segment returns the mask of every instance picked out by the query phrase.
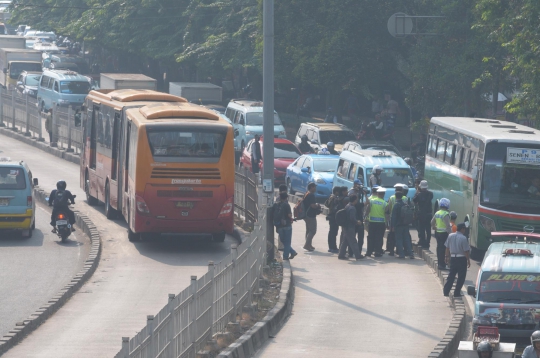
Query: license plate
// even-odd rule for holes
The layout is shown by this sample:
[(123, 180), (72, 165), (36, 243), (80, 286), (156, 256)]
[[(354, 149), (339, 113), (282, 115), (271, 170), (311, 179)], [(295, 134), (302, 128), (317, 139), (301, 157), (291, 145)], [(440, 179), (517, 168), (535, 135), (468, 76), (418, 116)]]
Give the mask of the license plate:
[(176, 202), (176, 207), (188, 208), (192, 208), (194, 207), (194, 203), (192, 202), (178, 201), (180, 202)]
[(0, 199), (0, 206), (8, 206), (9, 204), (9, 199)]
[(56, 220), (56, 225), (58, 226), (63, 225), (67, 225), (68, 221), (67, 223), (67, 220), (58, 220), (57, 222)]

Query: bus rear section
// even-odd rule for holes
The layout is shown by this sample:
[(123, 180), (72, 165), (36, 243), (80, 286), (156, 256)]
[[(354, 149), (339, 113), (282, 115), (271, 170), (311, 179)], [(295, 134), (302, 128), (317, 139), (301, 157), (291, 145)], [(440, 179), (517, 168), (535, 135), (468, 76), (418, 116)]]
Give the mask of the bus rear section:
[(130, 201), (134, 203), (133, 218), (130, 222), (130, 230), (134, 233), (154, 233), (205, 236), (212, 235), (215, 241), (223, 241), (226, 233), (233, 233), (234, 185), (234, 150), (232, 126), (213, 112), (191, 104), (182, 104), (173, 106), (154, 106), (128, 110), (127, 114), (138, 126), (136, 153), (131, 153), (136, 159), (134, 171), (133, 190), (129, 189)]

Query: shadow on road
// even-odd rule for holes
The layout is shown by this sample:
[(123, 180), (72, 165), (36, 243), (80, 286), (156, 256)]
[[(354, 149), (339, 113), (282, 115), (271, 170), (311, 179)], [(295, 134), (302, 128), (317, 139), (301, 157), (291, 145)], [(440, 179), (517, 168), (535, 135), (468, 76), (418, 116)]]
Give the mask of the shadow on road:
[(31, 238), (22, 237), (21, 232), (17, 231), (12, 231), (0, 232), (0, 247), (10, 247), (39, 246), (43, 246), (44, 234), (39, 229), (35, 229)]

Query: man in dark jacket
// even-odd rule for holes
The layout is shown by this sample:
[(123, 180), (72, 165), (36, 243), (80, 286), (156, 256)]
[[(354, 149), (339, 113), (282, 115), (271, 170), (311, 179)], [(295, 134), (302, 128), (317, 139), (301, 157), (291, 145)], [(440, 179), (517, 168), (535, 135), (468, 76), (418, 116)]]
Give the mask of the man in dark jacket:
[(262, 159), (260, 143), (259, 140), (260, 140), (260, 136), (256, 134), (254, 137), (254, 141), (251, 148), (251, 156), (252, 172), (255, 174), (259, 173), (259, 166)]
[(417, 220), (417, 225), (419, 240), (418, 245), (429, 250), (431, 235), (431, 220), (433, 215), (432, 211), (433, 193), (428, 190), (428, 183), (426, 180), (422, 180), (419, 184), (419, 190), (415, 194), (413, 201), (415, 205)]
[(399, 191), (396, 191), (395, 196), (395, 203), (392, 210), (390, 224), (390, 230), (394, 233), (397, 252), (400, 259), (404, 259), (406, 254), (412, 259), (414, 259), (414, 256), (409, 238), (409, 224), (404, 224), (401, 218), (401, 210), (405, 203), (403, 200), (403, 193)]
[(357, 261), (362, 259), (363, 257), (360, 253), (356, 239), (356, 226), (359, 225), (359, 221), (357, 218), (356, 210), (355, 206), (358, 201), (358, 197), (352, 194), (349, 198), (349, 204), (345, 208), (346, 215), (347, 221), (343, 228), (343, 237), (344, 239), (341, 245), (339, 250), (338, 259), (343, 260), (347, 260), (347, 257), (345, 255), (349, 245), (352, 249)]
[(362, 252), (364, 241), (364, 226), (363, 222), (364, 208), (364, 192), (362, 182), (359, 178), (354, 180), (353, 188), (348, 192), (348, 196), (357, 195), (358, 200), (355, 206), (356, 209), (357, 219), (361, 224), (356, 226), (357, 235), (357, 239), (360, 252)]
[(335, 216), (338, 207), (341, 201), (340, 193), (341, 187), (334, 186), (332, 195), (326, 200), (325, 205), (328, 209), (327, 219), (329, 223), (328, 242), (328, 252), (333, 253), (338, 253), (339, 251), (337, 244), (337, 236), (339, 227), (335, 220)]
[(308, 138), (307, 135), (303, 135), (301, 138), (301, 142), (298, 147), (300, 151), (304, 154), (310, 153), (314, 153), (313, 149), (308, 142)]

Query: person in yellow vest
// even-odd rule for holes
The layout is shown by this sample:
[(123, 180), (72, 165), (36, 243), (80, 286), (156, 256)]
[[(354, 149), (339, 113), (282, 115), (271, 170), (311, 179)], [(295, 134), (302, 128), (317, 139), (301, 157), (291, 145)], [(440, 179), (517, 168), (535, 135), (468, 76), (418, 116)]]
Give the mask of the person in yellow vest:
[(383, 254), (383, 239), (387, 227), (385, 217), (386, 202), (384, 198), (386, 192), (386, 188), (378, 186), (376, 196), (374, 195), (369, 199), (364, 219), (365, 221), (369, 222), (368, 236), (367, 239), (368, 243), (367, 247), (366, 256), (370, 256), (374, 253), (374, 257), (381, 257)]
[(451, 227), (449, 208), (450, 210), (450, 200), (446, 198), (442, 198), (439, 202), (439, 206), (440, 210), (436, 212), (431, 221), (431, 225), (435, 232), (435, 236), (437, 243), (437, 250), (438, 268), (441, 270), (446, 270), (445, 257), (445, 250), (446, 252), (445, 243), (449, 234), (452, 233), (452, 225)]

